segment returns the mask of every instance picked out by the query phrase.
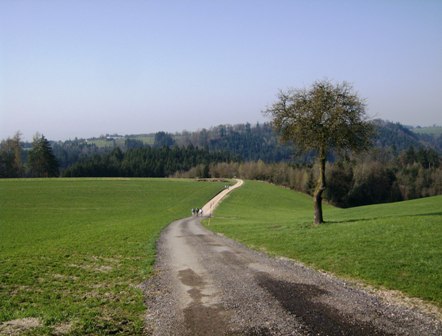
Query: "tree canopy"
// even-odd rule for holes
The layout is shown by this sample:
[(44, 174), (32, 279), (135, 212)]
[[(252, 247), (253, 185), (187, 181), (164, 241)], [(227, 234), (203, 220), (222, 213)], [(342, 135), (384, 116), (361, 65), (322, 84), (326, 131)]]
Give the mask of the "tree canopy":
[(316, 81), (310, 89), (301, 89), (281, 91), (278, 96), (278, 100), (266, 111), (271, 115), (274, 127), (284, 141), (294, 141), (301, 150), (316, 150), (325, 154), (329, 150), (349, 150), (358, 151), (367, 149), (370, 145), (373, 132), (373, 126), (367, 122), (367, 117), (365, 113), (365, 103), (353, 90), (352, 86), (346, 82), (335, 84), (329, 81)]

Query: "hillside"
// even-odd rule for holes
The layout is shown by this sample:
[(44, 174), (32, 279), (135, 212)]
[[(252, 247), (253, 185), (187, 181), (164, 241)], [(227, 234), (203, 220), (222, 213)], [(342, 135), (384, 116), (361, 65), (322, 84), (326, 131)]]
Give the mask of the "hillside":
[(438, 137), (442, 135), (442, 126), (438, 126), (434, 125), (434, 126), (423, 127), (419, 126), (415, 127), (410, 127), (410, 128), (414, 133), (419, 134), (423, 134), (430, 135)]
[(346, 277), (359, 280), (383, 288), (399, 290), (409, 295), (430, 301), (442, 308), (442, 272), (442, 238), (441, 231), (442, 215), (441, 210), (442, 196), (388, 204), (366, 206), (348, 209), (340, 209), (324, 204), (324, 216), (326, 223), (319, 226), (312, 226), (313, 218), (313, 208), (311, 198), (303, 194), (262, 182), (247, 181), (243, 188), (236, 191), (220, 205), (209, 225), (210, 229), (215, 230), (256, 249), (269, 253), (296, 259), (313, 266)]
[(418, 127), (410, 128), (414, 133), (418, 135), (421, 142), (436, 149), (441, 153), (442, 153), (442, 126), (435, 126), (431, 127)]
[[(193, 146), (213, 152), (227, 152), (242, 161), (256, 161), (261, 160), (268, 163), (284, 162), (297, 163), (311, 163), (313, 156), (308, 154), (302, 154), (296, 151), (291, 144), (282, 144), (269, 123), (251, 125), (252, 124), (220, 125), (207, 129), (203, 129), (192, 132), (185, 131), (172, 134), (160, 131), (156, 133), (131, 135), (121, 135), (115, 134), (86, 139), (79, 139), (51, 142), (52, 148), (62, 170), (81, 160), (95, 156), (109, 153), (117, 147), (124, 151), (150, 146), (156, 148), (177, 146), (182, 147)], [(441, 127), (425, 128), (412, 128), (396, 123), (380, 120), (374, 120), (378, 135), (374, 140), (375, 148), (391, 151), (395, 155), (412, 147), (416, 149), (427, 148), (433, 149), (442, 155), (442, 137), (440, 133)], [(30, 142), (21, 142), (22, 149), (21, 162), (26, 162), (28, 153), (32, 146)], [(7, 150), (8, 145), (5, 139), (1, 144), (0, 148)], [(333, 162), (333, 154), (329, 157)], [(2, 159), (0, 151), (0, 164)]]
[[(148, 145), (154, 146), (171, 145), (186, 146), (191, 145), (213, 151), (227, 151), (239, 157), (245, 161), (254, 161), (261, 160), (268, 162), (308, 161), (310, 157), (297, 155), (290, 144), (281, 144), (269, 123), (252, 125), (247, 123), (235, 125), (221, 125), (192, 132), (185, 131), (173, 134), (162, 132), (141, 135), (113, 136), (109, 135), (101, 138), (88, 139), (86, 143), (95, 145), (100, 148), (129, 147)], [(377, 119), (374, 123), (376, 127), (377, 133), (374, 143), (376, 147), (385, 149), (392, 148), (398, 152), (406, 150), (411, 147), (417, 148), (429, 146), (442, 154), (442, 135), (437, 131), (441, 128), (410, 128), (400, 124)]]

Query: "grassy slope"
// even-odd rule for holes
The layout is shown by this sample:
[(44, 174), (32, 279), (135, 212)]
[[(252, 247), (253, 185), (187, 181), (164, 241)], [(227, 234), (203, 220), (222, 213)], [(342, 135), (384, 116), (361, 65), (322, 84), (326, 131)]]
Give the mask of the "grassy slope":
[(147, 279), (155, 256), (155, 240), (162, 228), (174, 219), (190, 216), (190, 207), (201, 206), (223, 187), (223, 183), (200, 183), (183, 180), (137, 179), (24, 179), (20, 180), (0, 180), (0, 322), (27, 317), (39, 317), (45, 326), (32, 330), (31, 334), (50, 334), (56, 326), (71, 325), (71, 335), (97, 334), (102, 335), (114, 333), (136, 335), (142, 333), (144, 305), (141, 291), (135, 287)]
[(112, 140), (108, 140), (104, 138), (93, 139), (89, 139), (88, 142), (90, 144), (95, 144), (97, 147), (102, 148), (109, 147), (113, 147), (115, 141), (115, 145), (119, 146), (123, 146), (125, 143), (126, 139), (131, 139), (138, 140), (142, 142), (146, 145), (153, 145), (154, 143), (154, 136), (153, 134), (151, 135), (140, 135), (126, 136), (122, 138), (117, 139), (113, 141)]
[(325, 205), (324, 210), (326, 224), (317, 227), (312, 226), (313, 206), (311, 198), (305, 195), (264, 183), (248, 181), (244, 187), (235, 192), (221, 204), (210, 224), (211, 229), (221, 232), (250, 246), (274, 254), (286, 256), (343, 276), (362, 280), (371, 284), (402, 291), (412, 296), (419, 297), (442, 306), (442, 196), (397, 203), (367, 206), (349, 209), (340, 209)]
[(413, 133), (414, 132), (420, 134), (425, 134), (429, 135), (438, 136), (442, 135), (442, 126), (432, 126), (434, 127), (428, 126), (430, 127), (424, 127), (416, 128), (418, 127), (412, 128)]

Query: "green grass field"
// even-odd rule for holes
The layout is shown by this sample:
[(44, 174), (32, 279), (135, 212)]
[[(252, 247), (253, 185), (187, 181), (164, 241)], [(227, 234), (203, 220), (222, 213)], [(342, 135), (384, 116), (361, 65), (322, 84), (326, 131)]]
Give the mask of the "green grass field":
[(143, 142), (144, 145), (153, 145), (154, 143), (154, 134), (145, 135), (141, 134), (137, 135), (125, 136), (121, 138), (118, 138), (114, 140), (109, 140), (105, 138), (102, 138), (88, 139), (88, 143), (90, 144), (94, 144), (99, 148), (104, 148), (108, 147), (113, 148), (114, 146), (118, 146), (120, 147), (124, 146), (126, 139), (130, 139), (137, 140)]
[(258, 250), (299, 260), (307, 264), (345, 277), (364, 281), (369, 284), (385, 288), (399, 290), (411, 296), (421, 298), (442, 307), (442, 196), (397, 203), (367, 206), (348, 209), (339, 209), (324, 204), (324, 217), (327, 223), (319, 226), (313, 226), (313, 203), (311, 198), (303, 194), (261, 182), (247, 181), (245, 185), (236, 191), (221, 204), (209, 224), (210, 229), (223, 233)]
[(416, 127), (412, 128), (412, 131), (419, 134), (425, 134), (429, 135), (438, 136), (442, 135), (442, 126), (432, 126), (427, 127)]
[(163, 227), (175, 219), (190, 216), (190, 208), (202, 205), (224, 187), (224, 182), (196, 182), (188, 180), (148, 179), (23, 179), (18, 180), (0, 180), (0, 322), (31, 317), (38, 318), (42, 325), (23, 333), (31, 335), (57, 334), (64, 330), (68, 335), (103, 335), (116, 334), (138, 335), (142, 333), (144, 308), (142, 291), (138, 287), (150, 274), (155, 256), (155, 241)]

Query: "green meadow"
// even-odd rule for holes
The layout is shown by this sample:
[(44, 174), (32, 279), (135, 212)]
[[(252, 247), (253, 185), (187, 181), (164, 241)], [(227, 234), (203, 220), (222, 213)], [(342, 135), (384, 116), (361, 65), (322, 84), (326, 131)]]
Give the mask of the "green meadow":
[(435, 136), (441, 136), (442, 134), (442, 126), (432, 126), (428, 127), (415, 127), (411, 130), (414, 132), (419, 134), (423, 134)]
[(155, 256), (155, 242), (162, 228), (175, 219), (190, 216), (190, 208), (201, 206), (223, 188), (224, 182), (198, 182), (187, 180), (155, 179), (21, 179), (17, 180), (0, 180), (0, 322), (32, 317), (40, 320), (40, 326), (22, 333), (32, 335), (63, 334), (76, 335), (142, 334), (145, 309), (140, 285), (150, 276)]
[(433, 197), (403, 202), (341, 209), (324, 204), (324, 216), (326, 223), (319, 226), (313, 226), (313, 202), (309, 196), (262, 182), (247, 181), (244, 186), (233, 193), (217, 208), (215, 215), (207, 224), (213, 230), (222, 233), (251, 247), (271, 254), (289, 257), (303, 262), (316, 268), (331, 272), (343, 277), (359, 280), (377, 287), (398, 290), (410, 296), (421, 298), (442, 308), (442, 196)]

